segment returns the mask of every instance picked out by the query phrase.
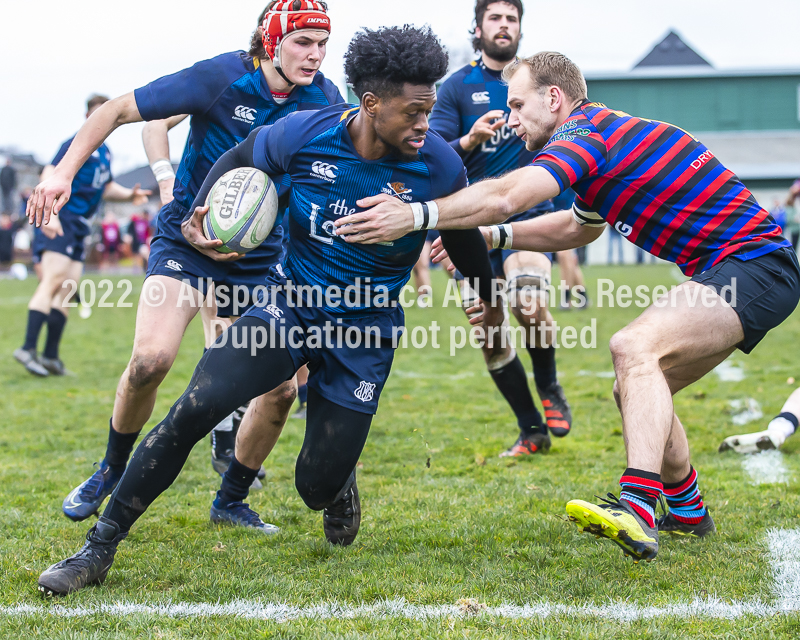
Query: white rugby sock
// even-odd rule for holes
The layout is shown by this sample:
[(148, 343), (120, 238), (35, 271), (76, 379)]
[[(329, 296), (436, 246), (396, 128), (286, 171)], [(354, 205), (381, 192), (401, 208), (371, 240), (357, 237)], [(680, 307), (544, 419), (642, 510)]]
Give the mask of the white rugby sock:
[(767, 430), (780, 435), (784, 440), (791, 436), (795, 431), (795, 427), (793, 423), (786, 418), (781, 416), (778, 416), (769, 423)]

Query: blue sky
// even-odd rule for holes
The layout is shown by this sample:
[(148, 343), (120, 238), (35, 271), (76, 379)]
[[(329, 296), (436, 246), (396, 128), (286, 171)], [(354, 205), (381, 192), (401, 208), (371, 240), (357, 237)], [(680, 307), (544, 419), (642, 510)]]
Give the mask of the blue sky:
[[(120, 95), (154, 79), (223, 52), (245, 48), (265, 0), (239, 0), (235, 3), (216, 0), (140, 0), (134, 3), (103, 0), (32, 0), (24, 3), (0, 2), (0, 22), (5, 26), (0, 41), (0, 147), (12, 145), (47, 162), (61, 143), (83, 123), (85, 97), (94, 92)], [(553, 49), (567, 54), (586, 71), (627, 70), (673, 27), (717, 68), (778, 67), (800, 68), (800, 0), (672, 0), (656, 2), (648, 0), (615, 0), (611, 3), (585, 0), (527, 0), (521, 54)], [(351, 36), (359, 27), (428, 22), (459, 60), (468, 54), (473, 0), (370, 0), (329, 0), (334, 31), (322, 72), (343, 87), (342, 57)], [(141, 125), (128, 125), (109, 137), (117, 173), (147, 162), (141, 146)], [(185, 123), (171, 135), (172, 157), (178, 158), (188, 129)]]

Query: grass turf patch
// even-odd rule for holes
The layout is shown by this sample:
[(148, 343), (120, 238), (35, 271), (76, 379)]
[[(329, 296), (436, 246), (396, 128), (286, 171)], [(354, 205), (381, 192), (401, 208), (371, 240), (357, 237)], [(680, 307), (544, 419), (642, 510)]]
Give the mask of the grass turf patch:
[[(178, 480), (143, 517), (122, 546), (104, 587), (87, 589), (60, 602), (69, 607), (118, 602), (229, 602), (240, 598), (307, 606), (332, 601), (354, 605), (401, 598), (413, 604), (454, 604), (463, 599), (487, 605), (542, 603), (578, 604), (628, 601), (639, 606), (661, 606), (713, 596), (726, 601), (772, 600), (773, 578), (763, 543), (766, 529), (800, 527), (796, 452), (799, 444), (790, 440), (784, 448), (789, 484), (753, 486), (737, 455), (715, 452), (726, 434), (762, 428), (792, 390), (786, 378), (799, 377), (793, 351), (800, 329), (796, 315), (767, 337), (752, 355), (731, 357), (747, 374), (742, 382), (725, 381), (713, 373), (675, 397), (676, 411), (687, 428), (702, 492), (721, 532), (711, 540), (663, 540), (656, 563), (634, 566), (610, 543), (579, 534), (563, 515), (566, 501), (614, 491), (625, 463), (620, 420), (611, 393), (609, 337), (642, 311), (635, 306), (609, 308), (607, 298), (584, 312), (553, 312), (560, 324), (581, 328), (596, 320), (597, 349), (560, 349), (558, 374), (573, 408), (574, 432), (553, 444), (550, 454), (517, 461), (497, 457), (516, 437), (515, 419), (486, 372), (480, 354), (468, 347), (449, 354), (449, 326), (466, 324), (458, 307), (441, 308), (445, 276), (437, 271), (435, 308), (407, 310), (408, 328), (439, 322), (441, 349), (400, 349), (364, 452), (358, 480), (365, 514), (356, 544), (345, 550), (324, 543), (320, 514), (307, 510), (293, 488), (293, 466), (303, 438), (303, 423), (291, 419), (267, 466), (266, 490), (250, 495), (251, 506), (283, 532), (270, 538), (208, 523), (208, 509), (219, 479), (210, 469), (208, 440), (198, 445)], [(42, 604), (35, 592), (35, 579), (46, 566), (77, 551), (89, 524), (69, 522), (59, 511), (64, 495), (92, 472), (91, 463), (102, 458), (116, 384), (130, 354), (136, 308), (95, 309), (90, 320), (69, 319), (61, 355), (76, 376), (41, 380), (29, 376), (9, 355), (23, 341), (26, 302), (34, 283), (0, 282), (2, 422), (0, 433), (0, 601), (1, 605)], [(608, 621), (462, 619), (425, 621), (383, 620), (265, 622), (227, 619), (106, 618), (58, 619), (37, 615), (3, 620), (7, 635), (62, 637), (191, 637), (197, 635), (287, 637), (424, 636), (561, 637), (585, 634), (594, 637), (719, 637), (758, 628), (757, 637), (791, 637), (799, 624), (793, 616), (729, 621), (642, 621), (622, 626)], [(184, 388), (202, 351), (202, 332), (197, 321), (189, 329), (176, 364), (162, 386), (149, 429), (157, 423)], [(596, 293), (598, 277), (634, 287), (676, 284), (672, 266), (589, 268), (589, 292)], [(734, 428), (728, 401), (749, 397), (759, 400), (766, 419)]]

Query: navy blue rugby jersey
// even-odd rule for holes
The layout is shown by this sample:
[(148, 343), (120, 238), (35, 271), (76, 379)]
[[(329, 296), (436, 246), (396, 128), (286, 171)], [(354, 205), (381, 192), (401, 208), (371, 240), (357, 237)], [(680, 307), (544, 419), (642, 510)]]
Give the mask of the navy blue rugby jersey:
[[(239, 51), (221, 55), (155, 81), (135, 91), (135, 99), (141, 116), (148, 121), (184, 114), (191, 115), (190, 130), (176, 177), (173, 194), (178, 205), (188, 212), (207, 174), (220, 156), (246, 138), (254, 128), (276, 122), (280, 118), (296, 111), (315, 110), (333, 104), (342, 103), (343, 99), (335, 85), (318, 72), (310, 86), (297, 86), (282, 105), (275, 102), (257, 59)], [(277, 225), (266, 241), (242, 260), (276, 262), (281, 254), (282, 228)], [(181, 243), (185, 242), (179, 228), (185, 213), (170, 207), (161, 211), (158, 233)]]
[[(110, 164), (111, 156), (109, 148), (103, 143), (87, 160), (75, 175), (71, 187), (71, 196), (67, 203), (60, 211), (60, 215), (68, 215), (82, 218), (88, 220), (95, 214), (101, 201), (105, 187), (112, 179)], [(75, 136), (63, 143), (51, 164), (55, 166), (61, 161), (66, 154)]]
[(459, 157), (441, 136), (431, 131), (415, 158), (392, 154), (376, 160), (366, 160), (357, 153), (346, 126), (357, 114), (359, 108), (348, 105), (336, 105), (316, 112), (295, 113), (259, 131), (255, 144), (253, 165), (285, 184), (276, 177), (286, 173), (290, 177), (288, 217), (289, 239), (283, 267), (287, 278), (296, 284), (321, 288), (338, 287), (341, 292), (350, 286), (359, 293), (360, 305), (323, 305), (332, 314), (355, 317), (397, 312), (396, 323), (402, 323), (402, 308), (398, 305), (385, 305), (386, 299), (396, 302), (419, 256), (426, 237), (425, 231), (413, 232), (390, 243), (372, 245), (350, 244), (334, 234), (334, 221), (340, 217), (362, 211), (355, 203), (361, 198), (386, 193), (405, 202), (422, 202), (445, 196), (467, 186), (466, 173)]
[[(489, 177), (496, 177), (531, 163), (537, 153), (527, 151), (524, 143), (505, 123), (492, 138), (468, 153), (463, 150), (458, 141), (469, 132), (477, 120), (489, 111), (502, 110), (507, 121), (510, 114), (507, 104), (508, 89), (501, 79), (501, 72), (488, 69), (481, 60), (476, 60), (451, 75), (439, 88), (437, 101), (430, 119), (431, 128), (438, 132), (456, 151), (462, 158), (471, 184)], [(554, 210), (551, 201), (546, 201), (528, 211), (513, 215), (508, 222), (528, 219)]]

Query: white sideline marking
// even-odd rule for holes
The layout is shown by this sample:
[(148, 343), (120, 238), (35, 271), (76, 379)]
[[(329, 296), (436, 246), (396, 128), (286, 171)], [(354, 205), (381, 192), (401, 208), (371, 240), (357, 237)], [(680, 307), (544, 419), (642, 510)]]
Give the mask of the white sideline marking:
[(763, 417), (763, 413), (760, 405), (756, 399), (748, 398), (728, 401), (732, 410), (739, 412), (732, 417), (732, 423), (738, 426), (742, 426), (748, 423)]
[(690, 618), (735, 619), (745, 616), (767, 617), (800, 610), (800, 529), (792, 530), (771, 530), (767, 532), (767, 546), (775, 580), (773, 590), (777, 602), (770, 604), (758, 600), (726, 602), (717, 598), (697, 598), (689, 602), (662, 606), (644, 607), (625, 601), (598, 605), (565, 605), (559, 604), (505, 605), (489, 607), (467, 601), (451, 605), (413, 605), (402, 599), (387, 600), (367, 605), (352, 605), (329, 603), (303, 607), (249, 600), (236, 600), (226, 604), (214, 603), (153, 603), (149, 604), (121, 603), (71, 607), (64, 606), (20, 605), (0, 607), (0, 616), (13, 617), (48, 616), (63, 618), (81, 618), (95, 616), (144, 616), (178, 618), (201, 618), (225, 616), (283, 622), (300, 619), (330, 620), (335, 619), (377, 619), (396, 618), (417, 620), (482, 617), (514, 619), (580, 617), (600, 618), (624, 622), (665, 617)]
[(738, 382), (745, 379), (745, 375), (744, 370), (741, 366), (734, 363), (729, 360), (725, 360), (716, 367), (714, 371), (718, 376), (721, 381), (730, 382)]
[(746, 456), (742, 458), (742, 466), (752, 479), (752, 483), (757, 485), (764, 484), (785, 484), (789, 482), (790, 473), (784, 463), (784, 458), (782, 452), (778, 450), (769, 450)]
[(767, 534), (768, 545), (775, 577), (774, 592), (779, 601), (777, 607), (779, 611), (797, 611), (800, 604), (800, 529), (793, 530), (770, 530)]

